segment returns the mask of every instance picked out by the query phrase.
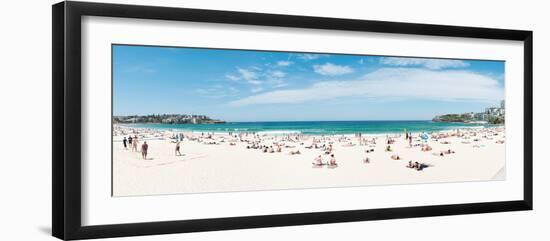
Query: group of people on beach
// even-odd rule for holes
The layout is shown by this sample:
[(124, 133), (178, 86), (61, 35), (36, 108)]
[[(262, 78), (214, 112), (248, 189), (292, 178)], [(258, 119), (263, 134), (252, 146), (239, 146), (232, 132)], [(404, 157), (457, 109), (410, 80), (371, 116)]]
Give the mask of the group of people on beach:
[(330, 157), (331, 157), (329, 161), (327, 162), (323, 162), (322, 157), (322, 155), (320, 155), (314, 159), (314, 162), (312, 164), (315, 166), (322, 166), (326, 165), (330, 167), (336, 167), (338, 165), (334, 156), (334, 154), (331, 154)]
[(417, 170), (417, 171), (421, 171), (425, 168), (429, 166), (428, 165), (424, 163), (420, 163), (416, 161), (414, 163), (411, 161), (409, 161), (407, 166), (405, 167), (410, 168)]
[[(124, 137), (122, 141), (125, 150), (128, 150), (128, 145), (132, 146), (131, 147), (131, 151), (136, 152), (138, 152), (137, 147), (138, 149), (139, 139), (137, 135), (136, 136), (135, 134), (133, 138), (131, 135), (128, 138)], [(143, 141), (145, 142), (141, 145), (141, 149), (140, 151), (142, 155), (142, 157), (145, 161), (147, 159), (148, 145), (146, 141)]]
[[(334, 151), (335, 146), (346, 148), (356, 146), (366, 146), (366, 156), (362, 159), (362, 163), (371, 163), (372, 159), (371, 153), (375, 150), (377, 141), (383, 137), (363, 136), (359, 133), (354, 137), (345, 135), (339, 136), (309, 136), (301, 134), (290, 134), (282, 136), (253, 133), (230, 133), (223, 135), (212, 133), (189, 134), (177, 133), (171, 133), (171, 137), (161, 133), (161, 138), (170, 138), (175, 145), (174, 156), (182, 156), (181, 143), (185, 139), (203, 144), (226, 144), (243, 147), (239, 142), (245, 143), (246, 149), (254, 149), (266, 153), (280, 153), (284, 152), (293, 155), (309, 154), (318, 155), (313, 161), (313, 166), (337, 166)], [(479, 130), (448, 132), (442, 132), (414, 134), (407, 132), (405, 134), (387, 135), (385, 141), (380, 141), (382, 143), (381, 149), (387, 152), (392, 152), (389, 158), (393, 160), (407, 160), (395, 152), (401, 150), (399, 145), (395, 146), (400, 140), (405, 139), (405, 146), (417, 148), (423, 152), (429, 152), (434, 155), (445, 156), (456, 152), (448, 148), (439, 152), (432, 152), (432, 145), (443, 144), (451, 144), (450, 137), (459, 137), (462, 144), (469, 144), (471, 139), (475, 142), (486, 139), (499, 144), (505, 143), (503, 139), (492, 140), (493, 137), (501, 136), (502, 130), (489, 129), (485, 130)], [(122, 141), (125, 151), (129, 149), (134, 152), (140, 152), (143, 159), (147, 161), (149, 145), (143, 138), (154, 132), (150, 131), (145, 134), (132, 128), (129, 133), (124, 130), (120, 131), (125, 135)], [(430, 165), (421, 162), (411, 162), (405, 167), (422, 170)], [(328, 161), (323, 161), (323, 155), (330, 156)]]

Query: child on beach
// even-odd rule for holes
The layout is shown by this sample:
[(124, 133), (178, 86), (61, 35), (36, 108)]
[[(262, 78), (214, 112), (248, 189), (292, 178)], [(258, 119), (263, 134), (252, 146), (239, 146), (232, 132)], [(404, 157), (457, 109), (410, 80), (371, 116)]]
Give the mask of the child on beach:
[(331, 153), (331, 158), (329, 164), (331, 166), (337, 166), (337, 164), (336, 160), (333, 153), (332, 155)]
[(148, 145), (146, 141), (144, 141), (144, 143), (141, 147), (142, 157), (145, 161), (147, 158)]

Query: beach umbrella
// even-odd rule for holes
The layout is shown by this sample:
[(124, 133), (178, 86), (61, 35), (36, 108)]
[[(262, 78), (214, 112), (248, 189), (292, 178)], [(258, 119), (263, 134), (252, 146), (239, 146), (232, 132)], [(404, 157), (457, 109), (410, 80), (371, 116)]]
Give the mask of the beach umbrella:
[(425, 132), (423, 133), (422, 133), (420, 137), (421, 137), (422, 140), (426, 142), (429, 138), (429, 135)]

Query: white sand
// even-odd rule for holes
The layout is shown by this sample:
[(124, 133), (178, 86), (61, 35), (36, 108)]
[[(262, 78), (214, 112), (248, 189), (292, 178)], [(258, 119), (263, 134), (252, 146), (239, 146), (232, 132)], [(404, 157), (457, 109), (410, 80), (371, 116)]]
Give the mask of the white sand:
[[(202, 138), (200, 134), (186, 133), (187, 137), (199, 138), (195, 140), (185, 139), (180, 143), (183, 156), (175, 156), (175, 144), (170, 137), (173, 133), (128, 128), (117, 126), (113, 142), (113, 192), (115, 196), (241, 191), (376, 185), (454, 182), (503, 180), (505, 176), (505, 144), (496, 142), (505, 140), (503, 128), (490, 128), (461, 130), (462, 137), (452, 136), (442, 138), (437, 141), (432, 138), (427, 143), (434, 149), (426, 152), (422, 151), (420, 146), (410, 148), (404, 136), (396, 137), (390, 153), (384, 150), (387, 145), (385, 136), (377, 136), (376, 145), (359, 145), (359, 138), (351, 136), (347, 141), (339, 142), (340, 136), (333, 136), (317, 145), (333, 143), (333, 152), (338, 164), (338, 168), (320, 167), (313, 167), (314, 158), (321, 154), (324, 162), (329, 161), (330, 155), (324, 155), (322, 149), (306, 149), (312, 142), (312, 136), (305, 136), (298, 142), (282, 141), (287, 145), (295, 145), (295, 148), (282, 148), (282, 153), (265, 153), (259, 149), (247, 149), (248, 143), (236, 140), (234, 147), (229, 144), (232, 138), (227, 135), (214, 135), (212, 139)], [(124, 149), (121, 140), (123, 131), (126, 137), (132, 130), (140, 133), (140, 147), (145, 139), (149, 145), (148, 160), (143, 160), (140, 153)], [(260, 145), (274, 146), (275, 137), (279, 143), (284, 136), (261, 136), (262, 141)], [(409, 161), (416, 161), (430, 165), (421, 171), (406, 167)], [(456, 152), (442, 157), (438, 153), (449, 149)], [(418, 134), (414, 134), (413, 145), (422, 143)], [(290, 150), (300, 150), (301, 155), (289, 155)], [(389, 157), (395, 154), (399, 155), (402, 160), (393, 160)], [(351, 141), (355, 145), (351, 147), (342, 146)], [(364, 157), (369, 157), (370, 163), (363, 163)], [(366, 149), (374, 149), (374, 153), (365, 153)], [(242, 139), (253, 140), (253, 135), (249, 136)], [(220, 144), (203, 144), (216, 141)], [(369, 140), (374, 137), (362, 136)], [(442, 144), (445, 140), (452, 144)], [(456, 131), (446, 133), (455, 135)]]

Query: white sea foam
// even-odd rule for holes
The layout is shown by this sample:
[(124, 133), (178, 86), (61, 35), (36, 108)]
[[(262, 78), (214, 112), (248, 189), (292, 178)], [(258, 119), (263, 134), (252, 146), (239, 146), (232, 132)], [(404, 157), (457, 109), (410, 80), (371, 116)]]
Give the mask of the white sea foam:
[(271, 130), (267, 131), (261, 131), (257, 132), (257, 134), (262, 135), (266, 134), (271, 135), (286, 135), (297, 134), (301, 134), (301, 131), (295, 130)]

